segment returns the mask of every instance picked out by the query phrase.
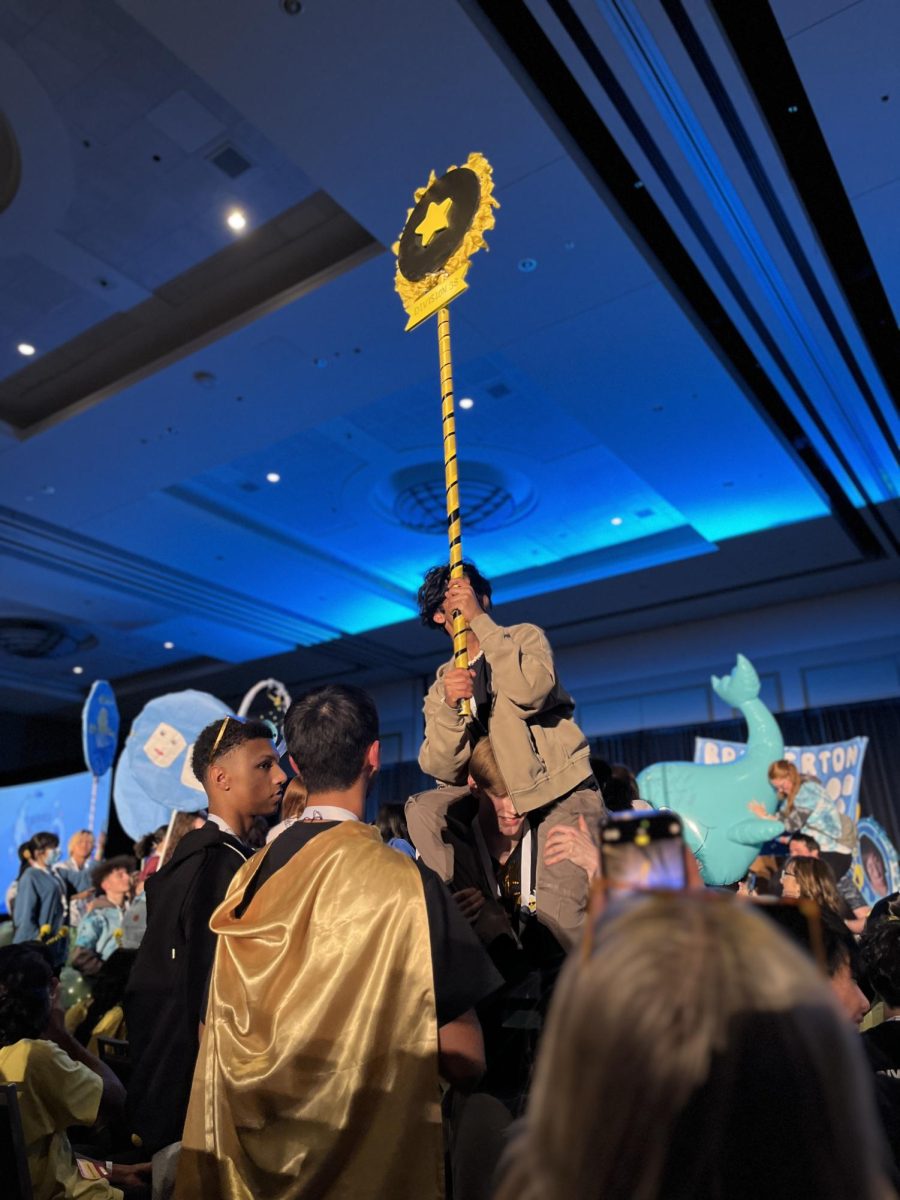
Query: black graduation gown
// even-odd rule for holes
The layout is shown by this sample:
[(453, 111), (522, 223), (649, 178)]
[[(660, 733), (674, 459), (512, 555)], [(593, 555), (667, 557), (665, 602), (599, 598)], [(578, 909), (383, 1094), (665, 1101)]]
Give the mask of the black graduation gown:
[(131, 1130), (149, 1154), (181, 1138), (199, 1045), (198, 1035), (207, 983), (215, 952), (215, 936), (209, 928), (210, 915), (224, 898), (232, 877), (251, 853), (235, 838), (210, 821), (200, 829), (187, 833), (177, 846), (170, 863), (147, 880), (147, 929), (133, 966), (124, 1002), (132, 1066), (128, 1090), (128, 1118)]

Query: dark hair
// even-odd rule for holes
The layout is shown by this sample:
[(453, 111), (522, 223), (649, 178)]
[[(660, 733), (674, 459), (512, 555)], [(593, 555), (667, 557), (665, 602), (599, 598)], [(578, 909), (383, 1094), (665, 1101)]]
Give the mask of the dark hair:
[(612, 776), (612, 769), (609, 763), (605, 760), (592, 754), (589, 759), (590, 768), (596, 780), (600, 787), (602, 794), (605, 800), (607, 787)]
[(36, 855), (49, 848), (57, 848), (60, 843), (59, 837), (54, 833), (49, 831), (43, 831), (37, 833), (26, 843), (19, 850), (21, 862), (19, 873), (19, 878), (29, 866), (33, 865)]
[(134, 860), (128, 856), (117, 856), (103, 861), (94, 868), (91, 874), (91, 882), (95, 891), (100, 891), (103, 881), (113, 872), (121, 868), (126, 869), (130, 875), (135, 869)]
[(83, 1045), (87, 1045), (95, 1027), (103, 1016), (111, 1009), (122, 1003), (132, 967), (138, 951), (119, 948), (113, 952), (103, 964), (92, 984), (92, 994), (86, 1015), (74, 1033), (76, 1040)]
[(823, 950), (827, 975), (831, 978), (845, 965), (849, 965), (851, 974), (856, 981), (860, 978), (860, 958), (855, 939), (847, 927), (844, 920), (832, 910), (821, 907), (820, 914)]
[(17, 853), (20, 862), (17, 879), (20, 879), (26, 869), (31, 865), (30, 854), (30, 842), (27, 841), (19, 845)]
[(398, 804), (382, 804), (379, 809), (376, 817), (375, 824), (381, 834), (383, 841), (388, 842), (393, 838), (403, 839), (409, 842), (410, 838), (403, 811), (403, 807)]
[(344, 791), (349, 789), (361, 773), (366, 751), (379, 737), (378, 713), (371, 697), (362, 689), (349, 685), (333, 684), (309, 691), (291, 704), (284, 721), (284, 735), (288, 750), (296, 765), (309, 796), (328, 791)]
[(866, 926), (867, 930), (880, 921), (891, 917), (900, 918), (900, 893), (894, 892), (878, 900), (872, 908), (867, 919)]
[[(432, 618), (443, 602), (450, 579), (451, 566), (444, 564), (431, 567), (426, 573), (417, 595), (420, 617), (423, 624), (428, 627), (440, 627)], [(490, 599), (492, 595), (492, 584), (483, 577), (474, 564), (468, 561), (463, 561), (462, 566), (464, 574), (468, 579), (477, 597)]]
[(860, 962), (868, 983), (890, 1008), (900, 1008), (900, 921), (895, 918), (877, 921), (872, 927), (867, 927), (860, 940), (859, 947)]
[(0, 1046), (8, 1046), (26, 1038), (35, 1039), (41, 1037), (47, 1025), (51, 1009), (50, 989), (53, 973), (45, 955), (37, 946), (25, 943), (0, 947)]
[(141, 839), (134, 844), (134, 848), (135, 856), (140, 860), (148, 858), (153, 852), (156, 847), (160, 846), (165, 836), (167, 829), (167, 825), (162, 825), (154, 832), (145, 834)]
[(633, 808), (633, 801), (639, 798), (639, 791), (635, 776), (628, 767), (621, 764), (614, 764), (610, 769), (610, 779), (607, 785), (602, 788), (602, 794), (607, 808), (612, 811), (623, 811)]
[(192, 755), (192, 769), (195, 776), (201, 784), (205, 783), (207, 771), (213, 763), (238, 746), (250, 741), (263, 739), (270, 742), (273, 740), (271, 728), (263, 722), (241, 717), (227, 716), (212, 723), (204, 728), (195, 740)]
[(789, 844), (796, 842), (805, 846), (808, 850), (817, 852), (821, 849), (817, 840), (811, 836), (800, 832), (794, 832), (789, 835)]

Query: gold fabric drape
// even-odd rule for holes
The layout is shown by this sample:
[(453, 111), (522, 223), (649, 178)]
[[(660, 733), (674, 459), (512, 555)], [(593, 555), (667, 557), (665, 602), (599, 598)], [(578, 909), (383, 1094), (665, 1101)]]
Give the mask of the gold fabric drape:
[(383, 844), (375, 829), (349, 820), (317, 835), (261, 886), (240, 918), (234, 915), (271, 845), (240, 868), (210, 924), (218, 937), (205, 1030), (193, 1083), (176, 1186), (176, 1200), (439, 1200), (443, 1195), (443, 1159), (439, 1105), (436, 1016), (428, 924), (421, 877), (413, 861)]

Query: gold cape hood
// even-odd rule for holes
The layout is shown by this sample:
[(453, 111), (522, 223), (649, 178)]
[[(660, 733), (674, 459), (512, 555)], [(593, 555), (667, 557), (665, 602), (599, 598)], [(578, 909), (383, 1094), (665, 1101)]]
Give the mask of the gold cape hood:
[(177, 1178), (176, 1200), (439, 1200), (443, 1195), (443, 1159), (439, 1103), (436, 1015), (428, 923), (420, 873), (411, 859), (384, 845), (376, 829), (348, 820), (317, 835), (262, 885), (240, 918), (234, 915), (270, 847), (240, 868), (209, 925), (218, 936), (205, 1031), (195, 1073)]

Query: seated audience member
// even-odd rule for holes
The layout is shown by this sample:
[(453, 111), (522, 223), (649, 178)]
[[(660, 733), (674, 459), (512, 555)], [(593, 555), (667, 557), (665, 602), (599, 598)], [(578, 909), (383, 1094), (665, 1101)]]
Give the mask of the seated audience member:
[(91, 831), (83, 829), (73, 834), (68, 843), (68, 858), (58, 863), (54, 868), (55, 872), (61, 876), (66, 884), (68, 895), (67, 914), (69, 928), (76, 929), (87, 910), (89, 901), (93, 888), (91, 875), (92, 871), (91, 857), (94, 850), (94, 837)]
[(429, 1200), (442, 1194), (443, 1167), (437, 1076), (459, 1086), (471, 1085), (484, 1069), (481, 1033), (473, 1008), (501, 982), (443, 885), (430, 870), (385, 846), (377, 830), (363, 823), (367, 791), (379, 766), (378, 716), (371, 698), (357, 688), (332, 684), (295, 699), (285, 718), (284, 733), (291, 759), (309, 791), (303, 818), (280, 834), (258, 858), (241, 869), (210, 924), (220, 939), (211, 981), (207, 1026), (196, 1070), (178, 1172), (176, 1197), (357, 1197), (361, 1200)]
[(388, 845), (413, 858), (417, 857), (416, 852), (411, 842), (403, 812), (403, 807), (398, 804), (384, 804), (379, 807), (375, 822), (384, 842)]
[(65, 1015), (65, 1028), (94, 1054), (98, 1053), (98, 1038), (109, 1038), (127, 1041), (127, 1030), (124, 1012), (124, 997), (129, 977), (136, 955), (136, 951), (120, 948), (103, 963), (99, 972), (92, 980), (91, 995), (68, 1008)]
[(87, 976), (97, 976), (105, 962), (119, 949), (123, 935), (123, 923), (132, 891), (132, 873), (135, 865), (132, 859), (123, 856), (106, 860), (94, 868), (92, 875), (93, 888), (102, 895), (91, 906), (90, 910), (80, 923), (72, 958), (72, 966)]
[[(887, 1200), (886, 1157), (857, 1036), (841, 1019), (813, 962), (752, 906), (723, 895), (672, 893), (638, 897), (617, 903), (597, 922), (590, 954), (571, 956), (554, 996), (523, 1127), (508, 1153), (497, 1200), (719, 1200), (755, 1200), (762, 1192), (771, 1199)], [(773, 1172), (773, 1150), (790, 1130), (790, 1153), (781, 1154)]]
[[(418, 595), (422, 623), (452, 637), (453, 613), (458, 610), (465, 622), (468, 667), (458, 669), (453, 658), (441, 667), (424, 701), (425, 737), (418, 756), (421, 769), (444, 785), (466, 785), (471, 754), (478, 741), (488, 738), (513, 809), (525, 817), (539, 845), (534, 881), (537, 885), (537, 915), (566, 949), (577, 942), (583, 925), (586, 887), (579, 867), (564, 858), (550, 864), (543, 853), (545, 840), (556, 824), (577, 828), (581, 817), (593, 831), (605, 814), (603, 799), (590, 767), (588, 743), (574, 719), (574, 701), (559, 680), (551, 647), (543, 631), (532, 624), (497, 625), (490, 614), (492, 587), (472, 563), (464, 563), (464, 577), (451, 579), (448, 565), (436, 566), (427, 572)], [(421, 855), (426, 842), (440, 843), (447, 805), (461, 794), (441, 788), (419, 795), (416, 829), (407, 813), (412, 840)], [(470, 716), (459, 711), (461, 700), (469, 701)]]
[(787, 899), (808, 899), (816, 903), (820, 909), (831, 911), (844, 921), (853, 933), (864, 926), (864, 921), (858, 920), (840, 893), (833, 873), (827, 862), (807, 856), (787, 858), (782, 871), (782, 894)]
[(209, 822), (183, 835), (171, 859), (147, 881), (147, 926), (128, 985), (125, 1008), (132, 1062), (127, 1109), (132, 1130), (146, 1151), (156, 1151), (180, 1139), (199, 1042), (204, 997), (215, 948), (215, 936), (209, 928), (209, 917), (224, 897), (233, 875), (251, 854), (244, 840), (256, 815), (267, 815), (276, 809), (285, 779), (266, 724), (227, 717), (206, 727), (195, 740), (192, 768), (209, 798)]
[(124, 1089), (114, 1073), (66, 1032), (56, 997), (58, 988), (44, 950), (36, 946), (22, 945), (0, 948), (0, 1082), (16, 1084), (34, 1200), (121, 1200), (123, 1190), (142, 1189), (148, 1180), (149, 1164), (126, 1166), (107, 1164), (109, 1178), (86, 1179), (81, 1176), (67, 1134), (68, 1126), (91, 1126), (121, 1113), (125, 1098)]
[(66, 920), (67, 891), (65, 880), (52, 870), (59, 858), (59, 837), (52, 832), (39, 832), (31, 839), (25, 852), (25, 866), (20, 874), (15, 904), (14, 943), (41, 942), (48, 947), (54, 968), (58, 972), (65, 963), (69, 947)]
[[(854, 916), (846, 922), (853, 933), (858, 934), (863, 931), (870, 909), (861, 893), (853, 881), (850, 870), (836, 880), (836, 889)], [(803, 833), (791, 834), (788, 843), (789, 856), (820, 858), (820, 848), (818, 842), (812, 837)]]

